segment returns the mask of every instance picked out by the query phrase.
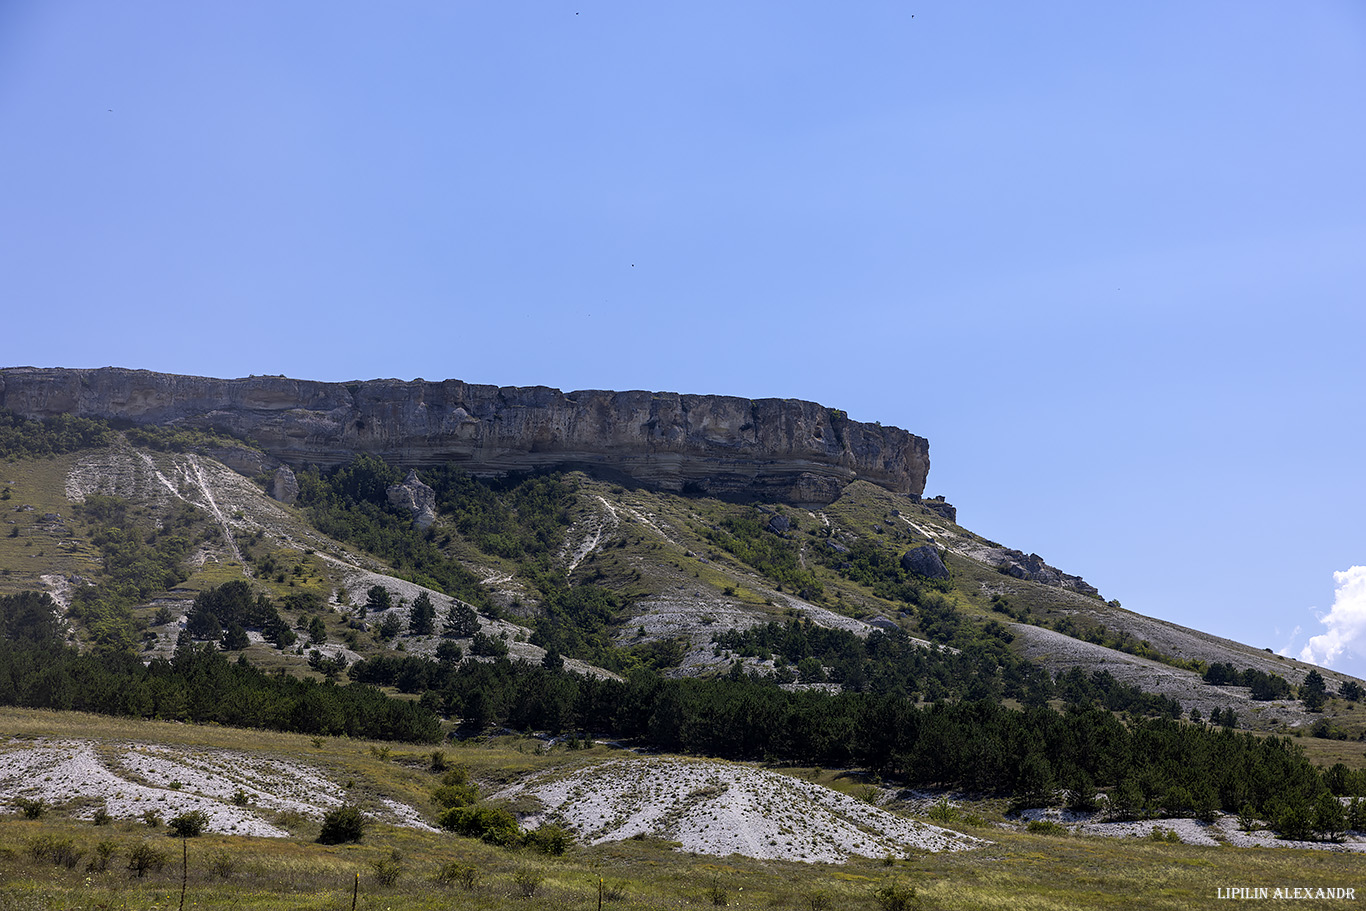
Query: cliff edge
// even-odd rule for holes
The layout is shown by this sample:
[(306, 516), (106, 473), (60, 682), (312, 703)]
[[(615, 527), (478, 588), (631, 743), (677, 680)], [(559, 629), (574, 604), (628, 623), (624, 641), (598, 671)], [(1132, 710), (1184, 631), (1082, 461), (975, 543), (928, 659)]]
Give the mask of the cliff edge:
[(364, 451), (409, 469), (452, 462), (476, 475), (491, 475), (550, 468), (583, 469), (670, 491), (694, 491), (712, 496), (818, 504), (834, 501), (847, 483), (860, 478), (902, 494), (922, 495), (929, 467), (928, 441), (898, 428), (852, 421), (841, 411), (805, 401), (664, 393), (587, 390), (565, 393), (549, 387), (501, 387), (444, 381), (382, 379), (333, 384), (279, 377), (216, 379), (117, 368), (81, 369), (16, 367), (0, 369), (0, 408), (33, 418), (64, 414), (132, 423), (212, 429), (249, 440), (291, 467), (337, 465)]

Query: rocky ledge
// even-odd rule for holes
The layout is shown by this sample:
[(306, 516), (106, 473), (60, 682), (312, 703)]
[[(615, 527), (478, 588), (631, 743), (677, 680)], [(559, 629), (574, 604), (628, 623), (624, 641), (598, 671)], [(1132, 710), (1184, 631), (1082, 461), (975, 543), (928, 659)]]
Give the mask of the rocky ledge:
[(410, 469), (450, 462), (483, 476), (551, 468), (580, 469), (659, 489), (814, 505), (834, 501), (847, 483), (860, 478), (902, 494), (922, 495), (929, 467), (928, 441), (898, 428), (850, 421), (843, 411), (797, 400), (590, 390), (565, 393), (549, 387), (500, 387), (462, 382), (388, 379), (332, 383), (263, 376), (235, 379), (215, 379), (118, 368), (82, 369), (17, 367), (0, 369), (0, 408), (29, 417), (69, 415), (145, 424), (207, 428), (248, 440), (282, 463), (293, 466), (340, 464), (363, 451)]

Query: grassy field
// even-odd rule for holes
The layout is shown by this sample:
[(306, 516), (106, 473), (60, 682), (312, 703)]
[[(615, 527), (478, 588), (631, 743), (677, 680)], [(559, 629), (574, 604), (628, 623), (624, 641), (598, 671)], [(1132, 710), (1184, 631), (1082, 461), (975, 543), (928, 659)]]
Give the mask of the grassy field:
[[(1192, 908), (1216, 901), (1220, 887), (1352, 887), (1366, 897), (1366, 877), (1360, 855), (1276, 848), (1195, 847), (1135, 838), (1120, 840), (1030, 833), (986, 823), (959, 828), (995, 843), (979, 851), (861, 860), (835, 866), (679, 854), (669, 843), (647, 838), (571, 850), (557, 859), (527, 849), (507, 850), (452, 835), (374, 825), (359, 844), (328, 846), (317, 844), (318, 823), (289, 818), (290, 839), (203, 836), (183, 841), (134, 820), (98, 826), (55, 810), (39, 819), (0, 815), (0, 909), (179, 909), (185, 856), (185, 908), (328, 909), (364, 909), (517, 908), (591, 909), (598, 907), (599, 879), (604, 883), (604, 909), (727, 908), (766, 909), (881, 909), (874, 891), (893, 882), (916, 889), (918, 907), (951, 909)], [(110, 743), (130, 740), (259, 752), (321, 767), (334, 777), (354, 780), (361, 794), (407, 801), (433, 819), (430, 748), (126, 720), (78, 714), (0, 709), (0, 731), (13, 738), (80, 738)], [(494, 745), (446, 746), (447, 761), (464, 764), (486, 791), (534, 770), (598, 761), (619, 753), (600, 746), (586, 752), (542, 751), (534, 740), (504, 737)], [(127, 863), (139, 845), (164, 853), (164, 866), (136, 878)], [(44, 843), (70, 842), (71, 867), (34, 854)], [(856, 780), (808, 770), (804, 775), (847, 789), (861, 787)], [(474, 870), (470, 889), (452, 876), (460, 866)], [(99, 870), (101, 842), (109, 861)], [(382, 874), (398, 871), (391, 885)]]
[[(73, 507), (64, 494), (65, 477), (75, 457), (67, 455), (44, 459), (30, 459), (0, 463), (0, 492), (9, 490), (9, 498), (0, 500), (0, 594), (8, 594), (33, 587), (33, 580), (45, 574), (68, 576), (74, 574), (93, 575), (98, 565), (98, 556), (79, 532), (80, 523), (73, 520)], [(62, 521), (43, 520), (46, 514), (60, 515)]]

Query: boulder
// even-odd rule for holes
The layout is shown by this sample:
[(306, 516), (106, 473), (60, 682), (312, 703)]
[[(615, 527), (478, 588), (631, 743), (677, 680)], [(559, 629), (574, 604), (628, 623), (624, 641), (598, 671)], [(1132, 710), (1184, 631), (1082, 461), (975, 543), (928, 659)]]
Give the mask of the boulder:
[(949, 577), (949, 572), (942, 559), (937, 548), (931, 545), (923, 545), (906, 552), (900, 560), (902, 567), (908, 571), (930, 579), (940, 579)]

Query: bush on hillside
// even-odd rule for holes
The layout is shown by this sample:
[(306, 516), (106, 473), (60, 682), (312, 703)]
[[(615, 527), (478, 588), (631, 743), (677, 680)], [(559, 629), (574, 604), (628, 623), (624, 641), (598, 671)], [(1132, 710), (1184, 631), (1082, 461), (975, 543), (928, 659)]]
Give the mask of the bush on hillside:
[(331, 810), (325, 815), (318, 840), (321, 844), (339, 844), (359, 841), (364, 837), (365, 819), (359, 808), (347, 805)]

